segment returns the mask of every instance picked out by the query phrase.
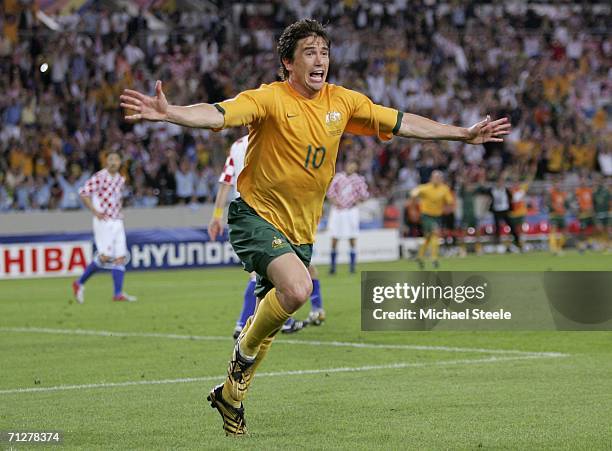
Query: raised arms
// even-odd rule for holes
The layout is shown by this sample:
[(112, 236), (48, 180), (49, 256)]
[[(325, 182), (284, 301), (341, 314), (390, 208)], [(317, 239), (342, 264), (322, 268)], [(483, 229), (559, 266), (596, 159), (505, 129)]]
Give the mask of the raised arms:
[(400, 127), (396, 136), (411, 138), (438, 140), (449, 140), (462, 141), (471, 144), (482, 144), (488, 142), (503, 142), (503, 136), (509, 133), (511, 126), (507, 118), (491, 121), (489, 116), (484, 120), (475, 124), (468, 128), (443, 124), (421, 116), (408, 113), (404, 113)]
[(134, 90), (126, 89), (120, 97), (121, 101), (121, 107), (134, 111), (134, 113), (125, 116), (125, 119), (130, 122), (135, 122), (140, 120), (159, 121), (165, 121), (188, 127), (207, 128), (219, 128), (223, 127), (224, 121), (224, 116), (212, 105), (203, 103), (187, 106), (183, 106), (169, 105), (162, 90), (162, 83), (158, 80), (155, 86), (155, 96), (151, 97)]

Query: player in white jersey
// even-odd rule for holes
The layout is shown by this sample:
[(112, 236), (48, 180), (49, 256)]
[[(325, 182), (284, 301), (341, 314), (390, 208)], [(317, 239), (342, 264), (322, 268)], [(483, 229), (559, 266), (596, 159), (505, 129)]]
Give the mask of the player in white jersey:
[(125, 180), (120, 174), (121, 158), (118, 152), (112, 150), (107, 156), (106, 167), (96, 173), (85, 182), (84, 186), (80, 188), (79, 194), (84, 204), (93, 214), (93, 224), (94, 240), (97, 251), (92, 262), (88, 265), (81, 277), (73, 282), (73, 290), (76, 301), (82, 304), (84, 300), (84, 284), (95, 272), (101, 269), (111, 269), (114, 286), (113, 301), (136, 301), (136, 298), (123, 292), (123, 283), (128, 254), (122, 212), (122, 193)]
[(356, 162), (352, 161), (347, 163), (345, 172), (340, 172), (336, 174), (328, 190), (327, 196), (332, 205), (329, 216), (328, 227), (332, 240), (330, 274), (336, 274), (337, 243), (339, 239), (348, 239), (350, 246), (350, 272), (355, 273), (356, 255), (356, 241), (359, 231), (359, 210), (357, 205), (369, 197), (366, 180), (357, 173), (358, 166)]
[[(245, 157), (248, 147), (248, 134), (234, 142), (230, 149), (230, 153), (226, 160), (223, 171), (219, 179), (220, 186), (215, 201), (215, 209), (208, 227), (210, 239), (214, 240), (223, 232), (223, 213), (228, 196), (233, 189), (234, 198), (241, 196), (236, 188), (237, 180), (244, 166)], [(321, 325), (325, 318), (325, 313), (322, 307), (322, 299), (320, 291), (320, 283), (316, 268), (311, 263), (309, 270), (313, 283), (313, 291), (310, 297), (312, 308), (307, 321), (298, 321), (290, 317), (281, 329), (281, 333), (293, 333), (299, 331), (308, 324)], [(248, 318), (254, 313), (256, 306), (255, 288), (257, 274), (252, 271), (244, 295), (243, 308), (236, 324), (233, 335), (236, 340)]]

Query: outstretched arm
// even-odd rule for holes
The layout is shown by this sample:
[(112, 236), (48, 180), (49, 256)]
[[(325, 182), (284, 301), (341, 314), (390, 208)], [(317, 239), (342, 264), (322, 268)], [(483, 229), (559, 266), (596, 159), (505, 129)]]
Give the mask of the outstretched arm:
[(471, 144), (483, 144), (487, 142), (503, 142), (503, 136), (509, 133), (511, 126), (507, 118), (499, 119), (495, 121), (491, 121), (489, 116), (484, 120), (475, 124), (468, 128), (443, 124), (421, 116), (408, 113), (404, 113), (397, 135), (402, 137), (423, 139), (440, 140), (449, 140), (462, 141)]
[(155, 86), (155, 96), (151, 97), (134, 90), (125, 89), (120, 97), (121, 101), (120, 106), (135, 112), (124, 117), (128, 122), (135, 122), (140, 120), (159, 121), (171, 122), (182, 126), (202, 128), (223, 128), (224, 120), (223, 114), (210, 104), (203, 103), (187, 106), (183, 106), (169, 105), (163, 92), (162, 87), (162, 83), (158, 80)]

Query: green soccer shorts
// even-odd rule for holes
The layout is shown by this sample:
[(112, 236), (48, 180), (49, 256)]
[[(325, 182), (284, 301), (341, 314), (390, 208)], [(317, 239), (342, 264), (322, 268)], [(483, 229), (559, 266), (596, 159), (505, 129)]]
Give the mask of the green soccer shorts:
[(245, 270), (249, 272), (255, 271), (258, 275), (255, 293), (257, 297), (262, 298), (273, 288), (273, 284), (267, 277), (267, 268), (271, 261), (280, 256), (287, 253), (293, 253), (297, 255), (307, 268), (310, 264), (312, 253), (312, 244), (295, 245), (289, 242), (284, 234), (279, 231), (271, 224), (261, 217), (243, 199), (239, 198), (230, 203), (228, 214), (229, 239), (234, 250), (242, 262)]
[(560, 230), (564, 229), (566, 225), (564, 216), (558, 215), (551, 215), (549, 219), (550, 221), (551, 226), (555, 226)]
[(435, 232), (437, 233), (440, 228), (440, 217), (432, 216), (424, 214), (421, 214), (421, 220), (423, 232), (424, 235), (428, 235)]

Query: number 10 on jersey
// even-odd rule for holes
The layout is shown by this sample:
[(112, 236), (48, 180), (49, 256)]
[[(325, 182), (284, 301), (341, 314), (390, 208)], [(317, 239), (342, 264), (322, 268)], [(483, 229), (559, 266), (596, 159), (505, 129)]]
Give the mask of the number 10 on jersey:
[(318, 147), (314, 148), (310, 145), (308, 145), (308, 148), (304, 166), (307, 168), (310, 166), (314, 169), (318, 169), (324, 161), (326, 153), (326, 147)]

